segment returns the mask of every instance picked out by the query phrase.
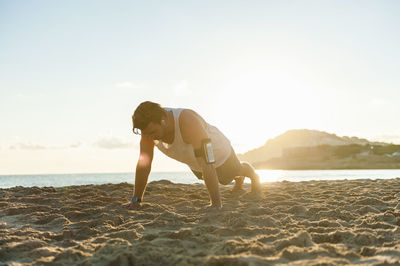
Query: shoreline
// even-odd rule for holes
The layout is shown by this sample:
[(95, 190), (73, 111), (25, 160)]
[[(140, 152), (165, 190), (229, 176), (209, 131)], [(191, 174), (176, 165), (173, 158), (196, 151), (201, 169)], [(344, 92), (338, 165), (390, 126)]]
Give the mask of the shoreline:
[(59, 265), (84, 263), (106, 265), (152, 264), (159, 265), (209, 265), (232, 264), (236, 265), (301, 264), (325, 263), (330, 264), (357, 264), (400, 263), (400, 178), (386, 179), (328, 180), (291, 182), (287, 181), (263, 183), (263, 197), (256, 197), (249, 192), (249, 184), (245, 184), (246, 193), (231, 193), (232, 185), (220, 186), (224, 206), (221, 212), (208, 212), (204, 208), (208, 203), (208, 193), (203, 184), (176, 184), (166, 180), (149, 182), (142, 207), (137, 210), (127, 210), (119, 206), (130, 198), (134, 187), (129, 183), (56, 187), (16, 187), (0, 190), (0, 263), (25, 263)]
[[(48, 186), (59, 187), (77, 185), (86, 185), (117, 184), (122, 182), (133, 183), (134, 179), (134, 172), (129, 173), (82, 174), (42, 175), (29, 175), (7, 176), (0, 176), (0, 188), (11, 188), (16, 186), (31, 187), (35, 186), (40, 187), (44, 187)], [(351, 170), (256, 170), (261, 178), (261, 182), (280, 182), (284, 180), (294, 182), (324, 180), (339, 180), (371, 179), (390, 179), (400, 177), (400, 169), (383, 169), (363, 170), (353, 169)], [(192, 172), (186, 171), (181, 172), (151, 172), (149, 178), (149, 182), (160, 180), (167, 179), (175, 183), (185, 184), (204, 183), (196, 178)], [(250, 183), (249, 179), (245, 179), (245, 183)]]

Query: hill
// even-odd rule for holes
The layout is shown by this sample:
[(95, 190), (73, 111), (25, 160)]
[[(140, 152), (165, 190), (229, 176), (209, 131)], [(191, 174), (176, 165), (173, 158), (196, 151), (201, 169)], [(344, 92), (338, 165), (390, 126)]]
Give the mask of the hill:
[(382, 142), (372, 142), (362, 138), (346, 136), (342, 137), (322, 131), (302, 129), (290, 130), (274, 138), (267, 141), (263, 146), (239, 155), (239, 159), (252, 163), (256, 168), (273, 169), (347, 169), (352, 168), (356, 169), (371, 168), (400, 168), (400, 145), (395, 145)]

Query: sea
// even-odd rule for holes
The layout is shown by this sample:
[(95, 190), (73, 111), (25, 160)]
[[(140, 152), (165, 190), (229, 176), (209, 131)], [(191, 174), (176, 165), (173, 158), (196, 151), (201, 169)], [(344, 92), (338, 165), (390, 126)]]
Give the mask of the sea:
[[(125, 182), (133, 184), (135, 176), (133, 171), (129, 173), (85, 173), (63, 174), (7, 175), (0, 175), (0, 188), (9, 188), (17, 186), (31, 187), (36, 186), (40, 187), (49, 186), (57, 187), (79, 185), (117, 183)], [(297, 182), (315, 180), (336, 180), (371, 179), (388, 179), (400, 177), (400, 169), (381, 169), (377, 170), (257, 170), (262, 182), (277, 182), (284, 181)], [(185, 184), (202, 183), (203, 181), (198, 179), (192, 172), (151, 172), (149, 176), (148, 182), (163, 180), (168, 180), (174, 183), (181, 183)], [(245, 182), (250, 183), (249, 178)]]

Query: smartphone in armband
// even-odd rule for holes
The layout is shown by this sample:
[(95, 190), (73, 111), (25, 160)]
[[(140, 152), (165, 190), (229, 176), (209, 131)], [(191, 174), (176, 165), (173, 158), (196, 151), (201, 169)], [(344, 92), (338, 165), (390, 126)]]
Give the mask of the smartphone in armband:
[(210, 164), (215, 163), (215, 159), (213, 151), (212, 142), (211, 144), (211, 139), (205, 139), (203, 140), (202, 141), (202, 146), (204, 154), (204, 158), (207, 164)]

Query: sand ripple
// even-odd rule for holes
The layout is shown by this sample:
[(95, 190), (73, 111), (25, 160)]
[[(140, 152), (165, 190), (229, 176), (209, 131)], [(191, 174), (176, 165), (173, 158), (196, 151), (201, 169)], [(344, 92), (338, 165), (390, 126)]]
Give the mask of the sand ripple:
[(145, 201), (139, 210), (127, 210), (119, 206), (129, 198), (134, 187), (126, 183), (116, 184), (76, 186), (58, 188), (18, 187), (0, 190), (0, 262), (7, 265), (12, 263), (56, 265), (75, 264), (86, 265), (273, 265), (279, 264), (308, 265), (364, 264), (371, 265), (400, 265), (400, 178), (387, 180), (375, 180), (287, 182), (263, 183), (263, 197), (257, 197), (249, 193), (231, 192), (231, 186), (220, 187), (224, 203), (222, 212), (208, 212), (203, 207), (208, 204), (208, 195), (203, 184), (184, 185), (163, 181), (149, 183)]

